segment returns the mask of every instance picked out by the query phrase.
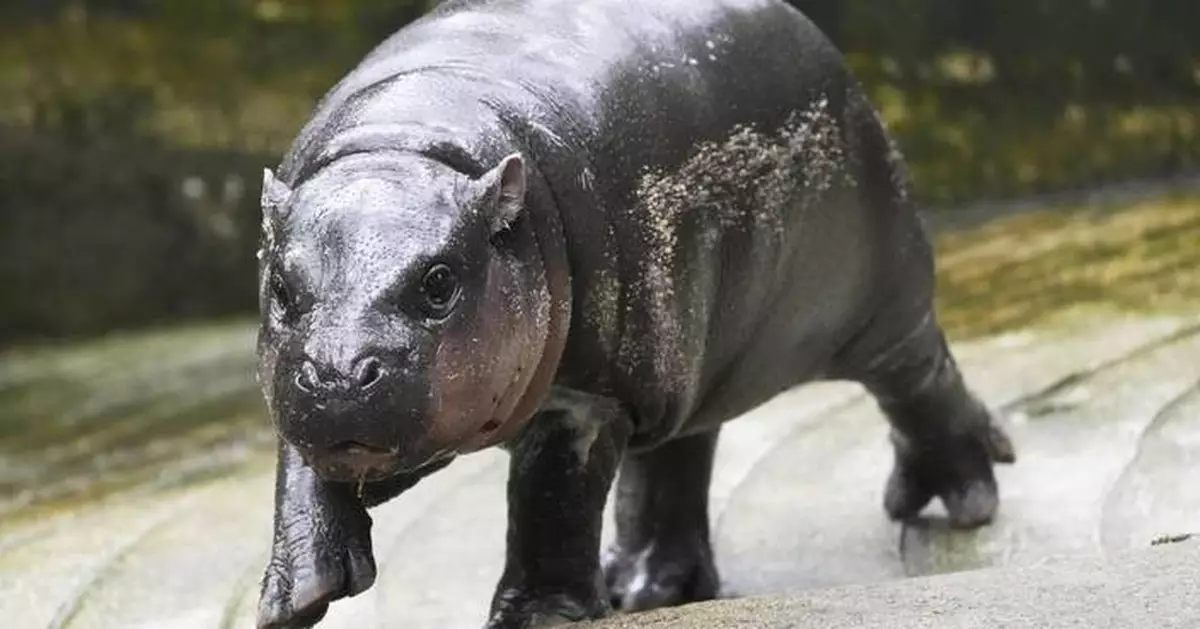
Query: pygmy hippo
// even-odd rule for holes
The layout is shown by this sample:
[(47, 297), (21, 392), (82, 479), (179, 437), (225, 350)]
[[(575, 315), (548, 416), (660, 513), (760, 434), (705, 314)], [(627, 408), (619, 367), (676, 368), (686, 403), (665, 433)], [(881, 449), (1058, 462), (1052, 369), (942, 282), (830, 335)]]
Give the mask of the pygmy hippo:
[[(931, 248), (912, 204), (903, 160), (834, 46), (809, 20), (782, 0), (449, 0), (386, 40), (324, 97), (277, 170), (264, 175), (258, 377), (279, 438), (273, 552), (263, 581), (259, 627), (308, 627), (322, 619), (331, 601), (363, 592), (376, 578), (367, 508), (392, 498), (462, 454), (497, 445), (509, 451), (507, 559), (485, 625), (492, 628), (538, 627), (715, 597), (719, 584), (709, 540), (707, 493), (720, 426), (793, 386), (823, 378), (858, 381), (876, 398), (890, 424), (896, 458), (883, 501), (888, 516), (902, 520), (940, 497), (953, 524), (970, 528), (990, 521), (999, 504), (992, 463), (1013, 460), (1012, 444), (961, 376), (932, 308), (934, 278)], [(600, 554), (601, 513), (618, 469), (615, 544)]]

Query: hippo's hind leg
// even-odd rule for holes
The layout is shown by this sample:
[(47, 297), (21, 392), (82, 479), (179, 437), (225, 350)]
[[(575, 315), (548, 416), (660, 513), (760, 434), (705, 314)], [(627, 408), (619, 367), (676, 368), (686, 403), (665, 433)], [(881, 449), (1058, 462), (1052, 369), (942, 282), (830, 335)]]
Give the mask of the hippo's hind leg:
[(877, 400), (890, 424), (896, 464), (887, 482), (884, 501), (888, 516), (898, 520), (913, 518), (935, 497), (942, 499), (952, 526), (971, 529), (992, 520), (999, 503), (993, 463), (1010, 463), (1015, 460), (1014, 447), (989, 410), (968, 388), (931, 309), (927, 309), (915, 326), (905, 326), (909, 333), (898, 336), (881, 332), (883, 328), (895, 330), (896, 319), (885, 314), (876, 321), (888, 321), (878, 330), (868, 330), (853, 362), (857, 367), (845, 375), (864, 384)]
[(605, 556), (605, 570), (613, 605), (628, 611), (636, 611), (712, 599), (718, 595), (719, 580), (710, 544), (708, 513), (708, 498), (713, 462), (719, 431), (714, 430), (676, 439), (648, 452), (627, 456), (621, 469), (616, 494), (616, 540)]

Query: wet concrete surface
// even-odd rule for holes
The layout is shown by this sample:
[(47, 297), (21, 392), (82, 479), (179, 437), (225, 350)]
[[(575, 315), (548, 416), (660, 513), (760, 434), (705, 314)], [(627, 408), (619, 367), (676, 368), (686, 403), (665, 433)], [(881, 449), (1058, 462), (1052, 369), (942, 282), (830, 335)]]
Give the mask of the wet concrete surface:
[[(868, 627), (1199, 626), (1196, 544), (1150, 545), (1158, 537), (1200, 532), (1200, 486), (1189, 477), (1200, 458), (1200, 308), (1129, 308), (1128, 299), (1153, 292), (1172, 273), (1181, 296), (1199, 286), (1185, 233), (1195, 235), (1200, 203), (1157, 206), (1139, 233), (1121, 213), (1034, 222), (1026, 216), (1002, 231), (988, 225), (973, 239), (954, 235), (943, 248), (943, 312), (955, 338), (954, 347), (973, 387), (1005, 416), (1018, 448), (1018, 464), (998, 469), (1003, 503), (996, 523), (974, 532), (950, 531), (934, 505), (921, 520), (903, 525), (888, 522), (881, 508), (883, 482), (891, 460), (884, 421), (857, 385), (824, 382), (786, 393), (723, 430), (712, 493), (715, 548), (728, 597), (753, 597), (614, 621), (613, 627)], [(259, 578), (270, 539), (273, 450), (250, 374), (252, 325), (234, 322), (180, 331), (166, 330), (71, 347), (0, 352), (0, 609), (0, 626), (19, 628), (251, 628)], [(379, 579), (368, 593), (335, 604), (322, 627), (480, 627), (503, 558), (505, 454), (497, 451), (468, 456), (374, 513)], [(1037, 280), (1007, 277), (1003, 240), (1045, 232), (1046, 226), (1066, 234), (1056, 251), (1067, 260), (1064, 272)], [(1126, 278), (1112, 300), (1081, 310), (1044, 292), (1060, 289), (1077, 296), (1110, 275)], [(1025, 263), (1046, 269), (1053, 246), (1026, 249)], [(1138, 234), (1162, 233), (1154, 253)], [(991, 288), (977, 296), (971, 278), (985, 278)], [(1089, 250), (1076, 236), (1082, 231), (1104, 251)]]
[[(999, 566), (1031, 566), (1072, 557), (1098, 557), (1148, 547), (1155, 537), (1200, 530), (1200, 494), (1187, 479), (1200, 437), (1200, 322), (1179, 318), (1138, 318), (1098, 322), (1080, 333), (1026, 332), (958, 345), (964, 369), (984, 398), (1005, 410), (1019, 448), (1019, 464), (999, 470), (1004, 504), (996, 524), (976, 532), (953, 532), (941, 525), (933, 508), (927, 520), (903, 526), (887, 522), (880, 507), (882, 483), (890, 461), (883, 418), (855, 385), (830, 382), (790, 392), (730, 426), (720, 448), (713, 506), (717, 556), (730, 595), (758, 595), (822, 587), (885, 582), (908, 577)], [(251, 627), (256, 587), (270, 535), (271, 463), (265, 454), (205, 482), (124, 492), (88, 505), (16, 520), (0, 529), (0, 618), (19, 620), (16, 627)], [(375, 513), (380, 574), (376, 586), (360, 597), (336, 604), (322, 627), (383, 627), (398, 619), (407, 627), (478, 627), (502, 560), (505, 454), (490, 452), (466, 458)]]
[(1078, 558), (1048, 565), (1027, 565), (1003, 569), (988, 569), (929, 577), (802, 591), (774, 597), (755, 597), (620, 617), (606, 622), (584, 625), (580, 629), (862, 629), (973, 627), (993, 629), (1141, 628), (1170, 629), (1194, 629), (1200, 616), (1200, 599), (1194, 595), (1200, 586), (1200, 542), (1133, 552), (1110, 558)]

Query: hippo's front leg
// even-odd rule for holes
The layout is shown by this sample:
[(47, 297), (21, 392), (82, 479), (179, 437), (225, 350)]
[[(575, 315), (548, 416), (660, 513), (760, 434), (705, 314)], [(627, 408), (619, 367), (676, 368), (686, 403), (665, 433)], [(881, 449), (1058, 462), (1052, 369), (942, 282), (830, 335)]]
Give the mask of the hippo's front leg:
[(273, 542), (270, 561), (265, 572), (259, 603), (257, 624), (260, 629), (277, 629), (310, 627), (324, 616), (331, 601), (360, 593), (372, 585), (376, 575), (370, 535), (371, 520), (353, 485), (323, 481), (303, 460), (295, 448), (280, 440), (277, 468)]
[(625, 448), (630, 430), (629, 414), (616, 401), (579, 394), (556, 392), (512, 447), (508, 493), (508, 526), (506, 566), (492, 602), (487, 629), (529, 629), (606, 616), (611, 611), (599, 562), (599, 544), (605, 500)]

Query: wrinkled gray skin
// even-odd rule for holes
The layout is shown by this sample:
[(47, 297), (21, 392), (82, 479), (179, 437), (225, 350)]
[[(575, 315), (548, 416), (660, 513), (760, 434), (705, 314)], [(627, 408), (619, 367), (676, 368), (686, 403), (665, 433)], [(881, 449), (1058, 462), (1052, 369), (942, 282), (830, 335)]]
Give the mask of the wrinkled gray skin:
[[(375, 577), (367, 508), (393, 497), (458, 455), (499, 444), (511, 451), (507, 558), (486, 626), (524, 628), (704, 599), (719, 592), (705, 513), (713, 456), (721, 424), (797, 384), (820, 379), (858, 380), (875, 396), (890, 421), (896, 455), (884, 506), (893, 519), (912, 518), (934, 497), (942, 499), (954, 524), (968, 528), (990, 521), (998, 505), (992, 462), (1013, 460), (1012, 445), (963, 382), (932, 310), (933, 266), (930, 247), (909, 200), (901, 158), (831, 44), (800, 13), (776, 0), (471, 0), (448, 2), (385, 42), (325, 97), (278, 170), (265, 176), (259, 377), (280, 439), (274, 546), (260, 600), (260, 627), (308, 627), (324, 615), (330, 601), (368, 589)], [(602, 507), (619, 468), (616, 543), (602, 557), (599, 548)]]

